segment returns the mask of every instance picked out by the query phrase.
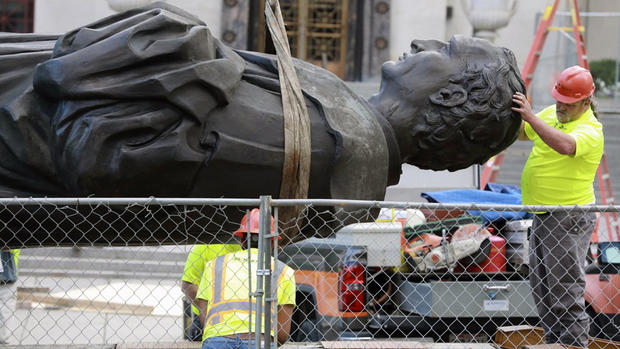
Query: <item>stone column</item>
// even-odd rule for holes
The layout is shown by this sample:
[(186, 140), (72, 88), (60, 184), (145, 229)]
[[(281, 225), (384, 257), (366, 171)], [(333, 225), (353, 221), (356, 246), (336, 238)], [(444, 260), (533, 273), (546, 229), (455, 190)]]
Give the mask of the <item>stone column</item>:
[[(249, 0), (223, 0), (223, 3), (221, 13), (221, 38), (225, 44), (234, 48), (244, 50), (251, 49), (248, 46), (248, 30), (250, 25), (249, 21), (251, 9), (251, 5)], [(258, 16), (264, 16), (263, 12), (256, 11)], [(258, 25), (257, 23), (256, 26), (259, 30), (263, 30)]]
[(506, 26), (515, 12), (517, 7), (517, 0), (462, 0), (464, 10), (469, 21), (473, 27), (473, 36), (486, 39), (494, 43), (496, 36), (496, 30)]

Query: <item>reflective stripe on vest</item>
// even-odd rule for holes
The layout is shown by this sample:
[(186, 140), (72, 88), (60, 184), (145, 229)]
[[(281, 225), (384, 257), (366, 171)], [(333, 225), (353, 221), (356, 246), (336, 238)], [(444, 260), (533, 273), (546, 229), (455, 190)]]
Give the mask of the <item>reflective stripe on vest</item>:
[(224, 266), (228, 263), (225, 263), (228, 255), (223, 255), (215, 259), (213, 266), (213, 294), (212, 292), (213, 298), (213, 303), (216, 304), (221, 302), (224, 294), (223, 286), (223, 274)]
[[(255, 314), (256, 301), (254, 300), (250, 303), (250, 299), (236, 299), (233, 301), (226, 301), (224, 293), (226, 272), (227, 268), (227, 259), (228, 255), (217, 257), (213, 266), (213, 282), (212, 303), (209, 307), (206, 317), (208, 323), (215, 325), (222, 321), (222, 314), (226, 312), (235, 311)], [(286, 266), (283, 262), (276, 260), (274, 274), (276, 277), (271, 279), (272, 283), (272, 292), (277, 290), (277, 286), (280, 279)]]

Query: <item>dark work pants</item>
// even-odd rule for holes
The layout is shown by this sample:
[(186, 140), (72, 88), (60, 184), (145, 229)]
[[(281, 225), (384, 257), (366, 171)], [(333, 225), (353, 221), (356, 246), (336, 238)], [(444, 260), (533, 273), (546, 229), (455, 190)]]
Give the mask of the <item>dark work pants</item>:
[(192, 313), (192, 321), (189, 332), (188, 337), (189, 341), (202, 341), (203, 331), (202, 325), (201, 325), (199, 316), (195, 314)]
[(585, 263), (587, 251), (596, 220), (596, 213), (572, 212), (554, 212), (536, 215), (533, 221), (529, 252), (530, 264), (530, 283), (542, 325), (545, 331), (547, 343), (559, 343), (587, 348), (588, 341), (589, 319), (585, 311), (585, 302), (583, 297), (585, 292)]

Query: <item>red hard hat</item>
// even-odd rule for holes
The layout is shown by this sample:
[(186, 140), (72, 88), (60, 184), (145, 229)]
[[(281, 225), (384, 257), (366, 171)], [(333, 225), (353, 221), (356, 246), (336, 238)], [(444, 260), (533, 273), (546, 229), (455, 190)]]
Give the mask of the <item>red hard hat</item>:
[(560, 102), (568, 104), (579, 101), (592, 95), (595, 89), (595, 87), (592, 76), (588, 70), (579, 66), (572, 66), (563, 71), (558, 78), (554, 87), (551, 92), (553, 98)]
[[(246, 235), (248, 226), (249, 224), (250, 234), (258, 234), (260, 225), (260, 210), (257, 208), (255, 208), (250, 211), (249, 216), (250, 221), (248, 225), (248, 214), (244, 215), (241, 221), (240, 226), (233, 234), (238, 237), (242, 237)], [(271, 216), (271, 233), (275, 233), (274, 224), (274, 220)], [(280, 237), (277, 238), (280, 239)]]

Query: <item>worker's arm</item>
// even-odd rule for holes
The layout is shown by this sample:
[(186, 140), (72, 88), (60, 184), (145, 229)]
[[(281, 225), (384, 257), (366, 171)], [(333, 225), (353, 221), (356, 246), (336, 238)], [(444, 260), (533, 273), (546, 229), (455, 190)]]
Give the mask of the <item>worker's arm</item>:
[(518, 92), (513, 95), (513, 102), (517, 104), (520, 107), (512, 107), (512, 110), (520, 113), (523, 121), (528, 122), (532, 128), (546, 144), (557, 152), (564, 155), (574, 155), (576, 150), (576, 143), (573, 137), (552, 127), (539, 118), (532, 112), (531, 107), (525, 96), (522, 93)]
[(196, 300), (196, 295), (198, 290), (198, 286), (189, 282), (185, 281), (182, 281), (181, 286), (182, 291), (185, 296), (192, 304), (196, 306), (197, 305)]
[(277, 336), (278, 344), (280, 345), (284, 343), (288, 340), (290, 334), (292, 313), (293, 314), (294, 305), (290, 304), (283, 305), (278, 305), (277, 309), (278, 329)]
[(204, 329), (205, 324), (207, 309), (208, 305), (208, 301), (199, 298), (195, 300), (196, 304), (196, 306), (199, 310), (199, 317), (201, 325)]

